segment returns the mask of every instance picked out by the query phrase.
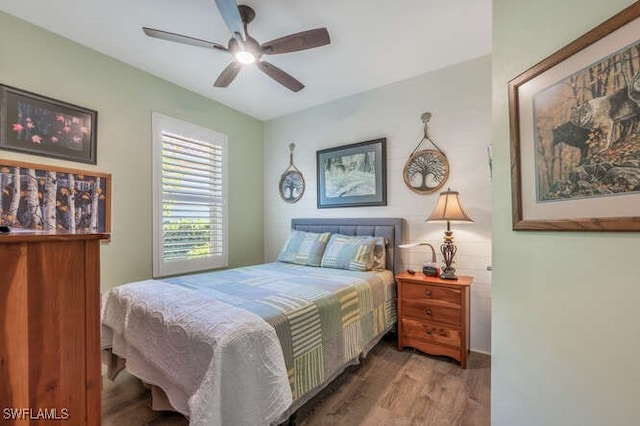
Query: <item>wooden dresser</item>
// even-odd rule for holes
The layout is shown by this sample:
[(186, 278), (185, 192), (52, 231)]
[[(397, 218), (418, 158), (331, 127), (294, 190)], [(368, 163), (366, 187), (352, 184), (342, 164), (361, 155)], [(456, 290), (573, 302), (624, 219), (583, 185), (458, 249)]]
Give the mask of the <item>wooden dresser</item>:
[(396, 276), (398, 291), (398, 350), (408, 346), (415, 348), (432, 355), (443, 355), (451, 357), (459, 361), (462, 368), (466, 368), (466, 364), (469, 347), (469, 330), (470, 286), (472, 282), (472, 277), (460, 276), (458, 280), (443, 280), (433, 277), (428, 277), (419, 272), (412, 274), (404, 272)]
[[(57, 424), (56, 419), (62, 424), (77, 425), (99, 425), (101, 421), (100, 310), (100, 271), (99, 260), (100, 240), (108, 238), (108, 234), (62, 234), (36, 233), (0, 234), (0, 409), (0, 423), (4, 425)], [(23, 410), (20, 414), (12, 414), (6, 409)]]

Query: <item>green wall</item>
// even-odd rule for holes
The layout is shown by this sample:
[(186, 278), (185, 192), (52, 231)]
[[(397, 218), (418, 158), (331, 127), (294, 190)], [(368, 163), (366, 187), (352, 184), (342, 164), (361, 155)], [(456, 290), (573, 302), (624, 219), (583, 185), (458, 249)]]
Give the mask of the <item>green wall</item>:
[(515, 232), (511, 230), (511, 200), (507, 84), (509, 80), (632, 3), (627, 0), (537, 0), (493, 0), (493, 145), (494, 149), (493, 204), (492, 393), (492, 426), (550, 426), (627, 425), (638, 424), (640, 417), (640, 273), (640, 233), (591, 233)]
[(0, 83), (16, 87), (71, 103), (81, 105), (98, 111), (98, 162), (96, 166), (0, 151), (0, 158), (107, 172), (112, 174), (112, 242), (102, 245), (102, 288), (106, 289), (130, 281), (150, 278), (152, 269), (151, 182), (151, 112), (156, 111), (227, 134), (229, 143), (229, 233), (229, 260), (231, 267), (263, 262), (263, 178), (264, 159), (262, 122), (63, 38), (4, 13), (0, 14)]

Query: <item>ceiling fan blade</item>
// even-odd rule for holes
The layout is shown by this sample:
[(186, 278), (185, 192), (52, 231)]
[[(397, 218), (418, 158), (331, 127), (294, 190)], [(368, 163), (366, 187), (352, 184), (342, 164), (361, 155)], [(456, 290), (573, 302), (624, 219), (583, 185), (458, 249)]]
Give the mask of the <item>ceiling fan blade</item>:
[(259, 69), (276, 81), (294, 92), (298, 92), (305, 87), (303, 84), (290, 75), (279, 68), (265, 61), (258, 61), (257, 65)]
[(195, 38), (183, 35), (151, 28), (143, 27), (143, 32), (147, 35), (155, 38), (201, 47), (222, 50), (228, 50), (225, 46), (209, 41)]
[(247, 38), (244, 30), (244, 25), (237, 4), (235, 0), (214, 0), (217, 7), (225, 23), (232, 35), (237, 41), (242, 42)]
[(285, 36), (262, 44), (261, 49), (264, 54), (279, 54), (292, 52), (328, 45), (330, 42), (330, 37), (326, 28), (318, 28)]
[(241, 68), (241, 64), (234, 61), (229, 64), (221, 73), (216, 80), (213, 87), (227, 87), (235, 78), (238, 74)]

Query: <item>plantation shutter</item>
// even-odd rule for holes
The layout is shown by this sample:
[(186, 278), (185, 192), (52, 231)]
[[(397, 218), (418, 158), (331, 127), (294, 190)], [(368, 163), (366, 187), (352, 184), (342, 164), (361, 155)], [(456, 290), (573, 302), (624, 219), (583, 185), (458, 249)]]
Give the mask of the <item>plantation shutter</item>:
[(161, 242), (158, 248), (157, 259), (159, 266), (153, 275), (161, 276), (226, 266), (226, 199), (224, 178), (225, 174), (225, 144), (202, 138), (195, 138), (163, 128), (160, 132), (161, 146), (161, 167), (159, 191), (159, 202), (161, 209), (157, 216), (159, 220), (157, 233)]

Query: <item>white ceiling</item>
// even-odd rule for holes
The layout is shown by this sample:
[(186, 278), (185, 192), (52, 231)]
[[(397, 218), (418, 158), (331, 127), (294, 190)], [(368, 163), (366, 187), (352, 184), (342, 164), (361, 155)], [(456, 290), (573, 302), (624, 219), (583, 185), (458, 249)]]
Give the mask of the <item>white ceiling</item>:
[(259, 119), (267, 120), (490, 53), (491, 47), (491, 0), (239, 0), (255, 9), (256, 16), (247, 31), (261, 43), (292, 33), (318, 27), (327, 27), (331, 37), (331, 45), (305, 51), (265, 57), (270, 62), (286, 71), (307, 86), (295, 94), (272, 80), (253, 66), (245, 67), (228, 88), (213, 88), (213, 82), (230, 61), (228, 53), (153, 39), (143, 34), (141, 27), (146, 26), (191, 36), (227, 45), (230, 35), (212, 0), (1, 0), (0, 9), (6, 12)]

